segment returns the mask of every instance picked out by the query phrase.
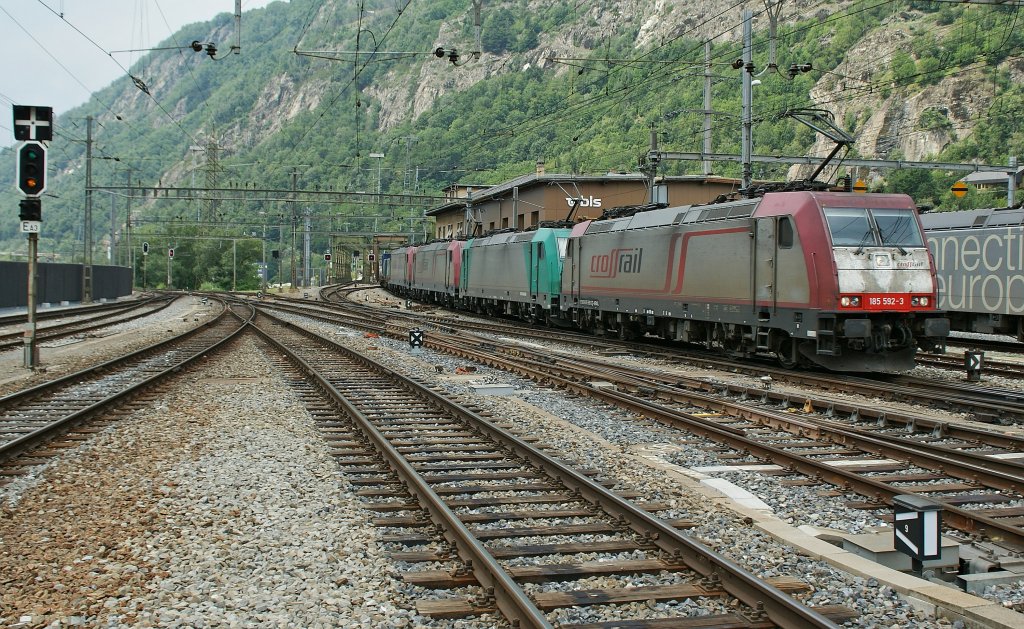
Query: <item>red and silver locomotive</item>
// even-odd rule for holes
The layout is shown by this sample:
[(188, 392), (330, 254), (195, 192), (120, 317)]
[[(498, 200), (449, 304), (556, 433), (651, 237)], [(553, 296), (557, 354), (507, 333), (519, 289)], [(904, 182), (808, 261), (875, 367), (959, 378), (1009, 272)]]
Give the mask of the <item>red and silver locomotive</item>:
[(716, 204), (655, 209), (620, 218), (581, 222), (572, 230), (562, 272), (560, 315), (563, 322), (597, 333), (615, 333), (625, 338), (653, 335), (668, 339), (703, 343), (738, 354), (774, 353), (784, 366), (817, 365), (841, 371), (899, 371), (913, 368), (916, 349), (932, 350), (944, 346), (950, 323), (937, 311), (935, 270), (913, 202), (907, 195), (809, 192), (768, 192), (761, 197)]

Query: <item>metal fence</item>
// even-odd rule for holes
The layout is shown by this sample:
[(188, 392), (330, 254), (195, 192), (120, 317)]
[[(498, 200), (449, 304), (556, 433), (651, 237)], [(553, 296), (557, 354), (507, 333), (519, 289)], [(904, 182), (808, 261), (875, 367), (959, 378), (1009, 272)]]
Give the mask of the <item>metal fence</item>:
[[(81, 302), (83, 293), (83, 264), (38, 263), (37, 304), (69, 302)], [(92, 269), (93, 281), (93, 300), (114, 299), (132, 294), (133, 281), (132, 269), (126, 267), (93, 265)], [(28, 281), (27, 262), (0, 261), (0, 307), (25, 307), (27, 303)]]

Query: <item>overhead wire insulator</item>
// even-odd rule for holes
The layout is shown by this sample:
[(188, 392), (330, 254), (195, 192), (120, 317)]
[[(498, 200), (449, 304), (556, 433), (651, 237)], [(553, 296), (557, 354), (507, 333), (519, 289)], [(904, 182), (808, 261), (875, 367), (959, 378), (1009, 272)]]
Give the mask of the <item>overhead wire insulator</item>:
[(790, 79), (794, 79), (797, 74), (802, 73), (806, 73), (813, 70), (813, 65), (810, 63), (797, 64), (795, 63), (790, 65), (787, 73)]

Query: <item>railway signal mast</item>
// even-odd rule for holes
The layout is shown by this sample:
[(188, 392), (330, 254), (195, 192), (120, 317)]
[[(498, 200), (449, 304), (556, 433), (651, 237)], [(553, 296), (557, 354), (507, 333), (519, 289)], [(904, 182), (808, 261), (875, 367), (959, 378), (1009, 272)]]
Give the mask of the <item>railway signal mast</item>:
[(41, 228), (41, 195), (46, 189), (46, 143), (52, 139), (52, 107), (13, 105), (13, 124), (15, 139), (20, 142), (17, 152), (15, 184), (25, 197), (19, 203), (20, 231), (28, 235), (28, 274), (27, 323), (24, 336), (24, 367), (33, 369), (39, 365), (38, 347), (36, 341), (36, 321), (38, 236)]

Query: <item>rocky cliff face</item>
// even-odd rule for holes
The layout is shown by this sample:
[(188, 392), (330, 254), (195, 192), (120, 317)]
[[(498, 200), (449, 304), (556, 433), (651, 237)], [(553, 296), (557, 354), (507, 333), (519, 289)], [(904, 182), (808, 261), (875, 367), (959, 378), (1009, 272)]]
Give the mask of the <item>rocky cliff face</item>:
[[(931, 160), (951, 143), (969, 136), (980, 118), (991, 106), (995, 89), (990, 76), (980, 68), (944, 77), (935, 85), (900, 86), (879, 80), (880, 70), (888, 67), (897, 51), (912, 54), (913, 37), (910, 32), (913, 16), (904, 16), (904, 20), (895, 18), (865, 37), (847, 53), (846, 58), (834, 71), (824, 75), (810, 93), (812, 99), (834, 113), (836, 121), (857, 140), (854, 146), (857, 156), (870, 159), (902, 159), (912, 161)], [(824, 156), (834, 146), (827, 138), (819, 138), (810, 153)], [(790, 169), (791, 178), (806, 176), (810, 171), (805, 166)], [(868, 179), (878, 177), (879, 173), (870, 173)]]
[[(913, 29), (922, 16), (912, 13), (895, 14), (884, 25), (868, 34), (849, 51), (844, 62), (833, 72), (824, 73), (810, 95), (814, 101), (834, 113), (839, 125), (857, 138), (856, 149), (861, 158), (924, 160), (936, 155), (952, 142), (970, 135), (980, 114), (991, 105), (993, 89), (990, 79), (980, 70), (943, 78), (938, 84), (887, 89), (878, 82), (896, 51), (912, 52)], [(420, 65), (413, 76), (397, 69), (367, 90), (368, 95), (380, 102), (380, 127), (385, 130), (427, 111), (448, 93), (464, 90), (489, 77), (539, 67), (556, 73), (569, 71), (569, 66), (553, 63), (550, 58), (592, 55), (609, 32), (624, 28), (635, 33), (635, 49), (639, 53), (678, 37), (697, 39), (713, 36), (716, 45), (729, 41), (738, 44), (742, 33), (740, 11), (725, 2), (702, 3), (698, 13), (671, 0), (629, 0), (621, 2), (592, 2), (580, 6), (573, 22), (560, 31), (540, 34), (538, 47), (526, 53), (499, 55), (485, 53), (454, 71), (443, 61), (433, 59)], [(811, 9), (821, 22), (847, 2), (825, 6), (802, 0), (787, 4), (779, 20), (779, 33), (807, 17)], [(450, 22), (441, 27), (435, 45), (472, 50), (475, 42), (466, 39), (460, 24)], [(829, 140), (819, 137), (813, 153), (823, 155), (832, 148)], [(754, 30), (768, 29), (767, 16), (755, 19)], [(1012, 71), (1020, 76), (1024, 61), (1016, 61)], [(761, 49), (756, 58), (761, 66), (767, 61)], [(801, 170), (795, 167), (790, 174), (800, 176)], [(537, 11), (544, 4), (534, 0)]]
[[(577, 70), (569, 65), (552, 62), (554, 57), (587, 57), (598, 51), (610, 34), (628, 33), (634, 38), (637, 55), (682, 37), (697, 41), (712, 37), (716, 46), (731, 42), (738, 49), (742, 31), (741, 10), (725, 0), (711, 0), (690, 8), (674, 0), (601, 0), (574, 4), (567, 22), (558, 30), (541, 32), (535, 49), (521, 53), (469, 55), (477, 48), (468, 14), (449, 16), (439, 27), (432, 47), (457, 48), (463, 55), (457, 69), (446, 60), (427, 55), (411, 58), (410, 62), (397, 65), (363, 89), (364, 106), (371, 103), (380, 129), (385, 132), (439, 105), (448, 94), (463, 91), (486, 79), (535, 67), (556, 74)], [(822, 108), (832, 111), (838, 124), (856, 138), (856, 150), (860, 157), (923, 160), (939, 153), (951, 143), (970, 135), (980, 115), (990, 107), (994, 91), (990, 77), (980, 70), (944, 78), (936, 84), (906, 87), (890, 87), (879, 81), (897, 52), (910, 53), (922, 16), (911, 11), (895, 14), (851, 48), (842, 63), (831, 72), (822, 72), (809, 97)], [(249, 113), (216, 131), (222, 147), (230, 151), (252, 147), (275, 133), (301, 112), (314, 110), (332, 99), (339, 81), (303, 70), (294, 75), (280, 74), (267, 82)], [(781, 35), (810, 13), (825, 25), (832, 13), (850, 5), (849, 1), (823, 5), (807, 0), (795, 0), (784, 5), (778, 26)], [(311, 20), (312, 29), (337, 34), (337, 44), (354, 26), (336, 24), (339, 1), (328, 0)], [(127, 106), (153, 107), (138, 91), (125, 96)], [(540, 13), (551, 5), (548, 0), (529, 0), (526, 9)], [(826, 138), (818, 138), (813, 154), (823, 155), (833, 148)], [(1024, 61), (1014, 61), (1009, 70), (1016, 81), (1024, 75)], [(758, 48), (754, 61), (762, 68), (768, 59), (765, 48)], [(768, 17), (758, 17), (754, 24), (755, 32), (768, 29)], [(485, 3), (485, 12), (499, 9), (503, 3)], [(161, 68), (154, 76), (174, 76), (168, 68)], [(791, 177), (806, 175), (807, 169), (793, 168)], [(185, 112), (191, 104), (180, 101), (175, 110)], [(227, 42), (231, 33), (225, 32), (211, 35)], [(764, 10), (761, 2), (748, 5), (755, 11)], [(783, 67), (788, 61), (784, 50), (779, 51)], [(522, 4), (506, 3), (519, 12)]]

